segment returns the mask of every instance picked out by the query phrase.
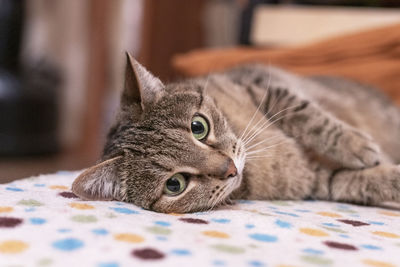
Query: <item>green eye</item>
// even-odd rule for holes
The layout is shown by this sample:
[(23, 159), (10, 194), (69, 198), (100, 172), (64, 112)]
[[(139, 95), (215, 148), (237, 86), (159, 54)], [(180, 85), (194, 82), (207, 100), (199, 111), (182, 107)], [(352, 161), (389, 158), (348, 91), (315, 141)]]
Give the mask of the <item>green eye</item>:
[(203, 140), (207, 135), (209, 131), (209, 126), (206, 120), (201, 116), (197, 116), (199, 115), (195, 116), (194, 116), (191, 123), (191, 130), (194, 137), (198, 140)]
[(181, 193), (186, 189), (187, 183), (185, 178), (183, 174), (178, 173), (176, 174), (175, 174), (170, 178), (166, 181), (164, 188), (164, 193), (171, 196), (175, 196), (180, 194)]

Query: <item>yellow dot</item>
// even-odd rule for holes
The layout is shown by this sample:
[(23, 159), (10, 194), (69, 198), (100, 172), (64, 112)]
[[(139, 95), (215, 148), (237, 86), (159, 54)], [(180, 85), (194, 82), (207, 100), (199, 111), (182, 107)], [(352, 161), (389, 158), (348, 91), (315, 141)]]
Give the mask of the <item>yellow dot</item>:
[(181, 216), (184, 214), (174, 213), (168, 213), (168, 215), (177, 216)]
[(379, 213), (384, 215), (396, 217), (400, 217), (400, 213), (397, 213), (389, 211), (380, 211)]
[(53, 185), (49, 187), (50, 189), (61, 190), (65, 190), (70, 189), (66, 186), (58, 185)]
[(203, 231), (202, 233), (207, 236), (217, 238), (228, 238), (231, 237), (227, 234), (223, 232), (215, 231)]
[(334, 218), (338, 218), (342, 217), (342, 216), (336, 213), (328, 212), (320, 212), (316, 213), (322, 216), (330, 217)]
[(372, 260), (370, 259), (366, 259), (362, 261), (364, 264), (375, 267), (395, 267), (395, 265), (388, 263), (380, 261)]
[(373, 231), (373, 234), (385, 237), (392, 238), (399, 238), (400, 236), (396, 234), (388, 232), (379, 231), (375, 231), (374, 233)]
[(80, 203), (70, 203), (69, 206), (76, 209), (85, 210), (94, 209), (94, 206), (88, 204)]
[(329, 234), (321, 230), (309, 228), (300, 228), (300, 232), (301, 232), (308, 235), (321, 237), (325, 236), (329, 236)]
[(131, 243), (139, 243), (144, 241), (144, 238), (138, 235), (127, 233), (123, 233), (114, 235), (115, 240)]
[(13, 210), (13, 208), (8, 206), (0, 206), (0, 213), (7, 212), (12, 212)]
[(28, 244), (25, 243), (21, 241), (15, 240), (10, 240), (0, 243), (0, 253), (10, 254), (14, 253), (18, 253), (22, 252), (28, 248)]

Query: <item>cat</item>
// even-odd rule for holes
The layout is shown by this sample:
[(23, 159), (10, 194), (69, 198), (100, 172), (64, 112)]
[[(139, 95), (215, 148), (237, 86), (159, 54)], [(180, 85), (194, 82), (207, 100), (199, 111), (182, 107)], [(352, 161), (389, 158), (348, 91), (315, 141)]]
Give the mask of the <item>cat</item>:
[(400, 158), (400, 110), (386, 97), (373, 88), (345, 79), (329, 77), (301, 77), (275, 67), (253, 64), (240, 66), (221, 72), (165, 85), (127, 53), (125, 84), (116, 121), (109, 132), (100, 163), (84, 171), (73, 183), (72, 191), (81, 198), (87, 200), (116, 200), (134, 203), (142, 208), (160, 212), (175, 212), (182, 213), (208, 210), (235, 199), (266, 200), (293, 200), (312, 199), (347, 202), (368, 205), (379, 205), (386, 201), (400, 202)]

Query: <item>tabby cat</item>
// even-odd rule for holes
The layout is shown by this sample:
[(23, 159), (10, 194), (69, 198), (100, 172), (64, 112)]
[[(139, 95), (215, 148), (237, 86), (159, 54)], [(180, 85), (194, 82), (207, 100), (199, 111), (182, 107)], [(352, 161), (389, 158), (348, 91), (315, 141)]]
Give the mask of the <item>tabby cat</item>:
[(293, 200), (312, 199), (340, 201), (377, 206), (386, 201), (400, 202), (400, 158), (400, 110), (375, 89), (347, 80), (329, 77), (300, 77), (272, 66), (254, 65), (241, 66), (219, 73), (165, 85), (127, 54), (125, 86), (121, 99), (120, 109), (115, 124), (110, 130), (100, 163), (84, 171), (73, 183), (72, 191), (84, 200), (116, 200), (130, 202), (147, 209), (162, 212), (191, 212), (210, 209), (234, 199), (269, 200)]

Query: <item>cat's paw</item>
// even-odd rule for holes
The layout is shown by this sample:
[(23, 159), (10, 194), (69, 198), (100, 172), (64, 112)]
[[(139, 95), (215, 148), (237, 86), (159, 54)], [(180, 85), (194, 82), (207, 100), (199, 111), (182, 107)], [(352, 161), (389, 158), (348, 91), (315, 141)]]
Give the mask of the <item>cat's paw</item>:
[(381, 154), (379, 146), (373, 141), (371, 137), (359, 131), (353, 129), (349, 129), (343, 133), (337, 141), (335, 149), (335, 156), (337, 161), (344, 167), (354, 169), (358, 169), (372, 167), (380, 164), (381, 160)]

